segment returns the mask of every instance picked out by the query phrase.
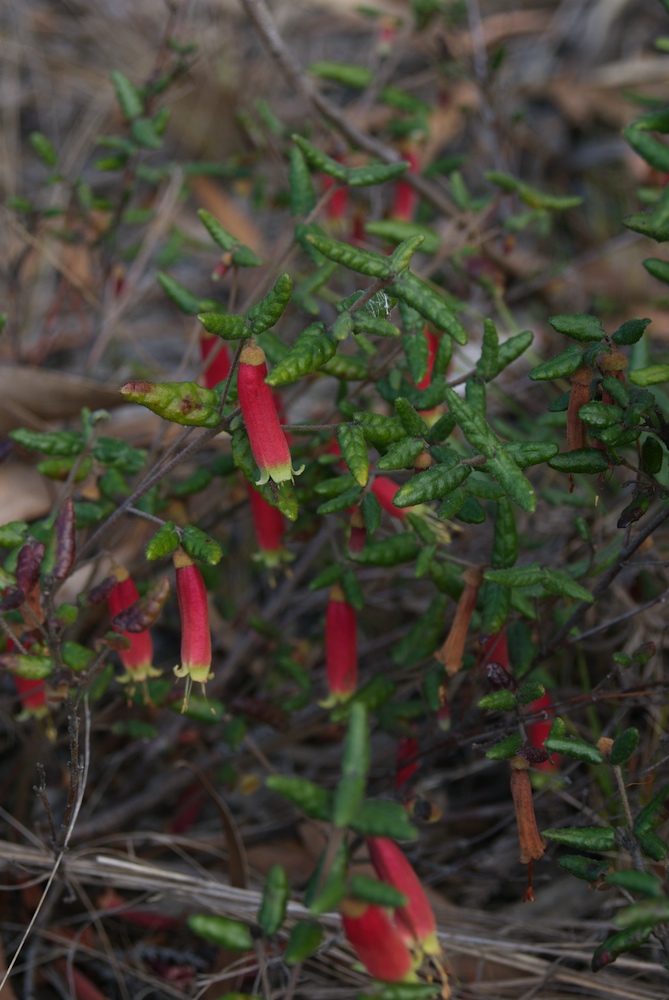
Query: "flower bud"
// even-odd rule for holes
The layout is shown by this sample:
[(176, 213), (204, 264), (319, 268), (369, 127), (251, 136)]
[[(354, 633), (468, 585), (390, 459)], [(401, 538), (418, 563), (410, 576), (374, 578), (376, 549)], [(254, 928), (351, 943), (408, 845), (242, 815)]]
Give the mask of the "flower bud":
[(344, 593), (338, 584), (331, 588), (326, 615), (325, 640), (326, 654), (326, 673), (330, 696), (328, 703), (344, 701), (353, 695), (357, 686), (358, 660), (357, 645), (357, 626), (355, 610), (345, 599)]
[(367, 840), (372, 864), (378, 877), (404, 894), (408, 900), (407, 906), (398, 908), (394, 911), (395, 920), (401, 936), (406, 943), (419, 946), (425, 954), (435, 955), (441, 952), (437, 936), (436, 920), (421, 884), (411, 865), (399, 847), (391, 839), (380, 837), (372, 837)]
[(285, 530), (285, 519), (281, 512), (266, 501), (262, 495), (247, 481), (247, 487), (255, 533), (260, 551), (254, 558), (262, 562), (267, 569), (272, 570), (291, 560), (292, 556), (285, 548), (283, 541)]
[[(152, 666), (153, 648), (149, 629), (139, 632), (121, 631), (130, 644), (128, 648), (118, 650), (118, 653), (126, 672), (117, 679), (123, 684), (144, 683), (148, 678), (160, 676), (160, 671)], [(111, 617), (115, 617), (139, 601), (139, 594), (134, 582), (125, 568), (119, 567), (113, 570), (117, 580), (108, 596), (108, 604)]]
[(412, 955), (386, 910), (381, 907), (346, 898), (342, 904), (342, 922), (346, 936), (369, 973), (374, 977), (388, 982), (415, 981), (415, 975), (412, 971)]

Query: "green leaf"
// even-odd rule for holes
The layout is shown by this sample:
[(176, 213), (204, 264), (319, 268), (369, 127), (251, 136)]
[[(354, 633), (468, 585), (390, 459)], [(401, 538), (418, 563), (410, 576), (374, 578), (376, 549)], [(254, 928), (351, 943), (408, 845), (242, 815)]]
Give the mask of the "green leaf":
[(573, 474), (599, 474), (608, 470), (608, 462), (605, 454), (597, 448), (582, 448), (556, 455), (548, 461), (548, 465), (557, 471)]
[(50, 168), (54, 168), (57, 163), (57, 155), (53, 146), (46, 136), (40, 132), (35, 131), (29, 134), (29, 141), (35, 152), (44, 165)]
[(386, 449), (392, 444), (406, 437), (406, 430), (400, 419), (395, 417), (388, 417), (380, 414), (364, 411), (355, 411), (353, 415), (356, 424), (361, 426), (366, 440), (374, 446), (380, 449)]
[(660, 879), (653, 875), (644, 872), (630, 871), (620, 871), (607, 874), (606, 881), (610, 884), (623, 888), (632, 893), (637, 893), (659, 899), (663, 899), (662, 884)]
[(566, 335), (582, 343), (601, 341), (605, 334), (601, 321), (596, 317), (585, 314), (572, 314), (568, 315), (559, 315), (548, 318), (550, 325), (558, 332)]
[(145, 117), (138, 117), (131, 122), (131, 134), (133, 139), (138, 145), (147, 149), (158, 149), (162, 147), (162, 139), (156, 130), (153, 122), (149, 119)]
[(348, 826), (353, 818), (358, 815), (363, 801), (369, 764), (369, 737), (367, 712), (365, 706), (358, 702), (352, 706), (349, 715), (348, 729), (343, 754), (342, 776), (335, 790), (333, 813), (333, 823), (339, 827)]
[(497, 504), (494, 528), (493, 545), (491, 557), (491, 564), (493, 569), (501, 569), (510, 568), (514, 566), (518, 556), (518, 538), (514, 510), (509, 501), (506, 497), (501, 497)]
[(200, 309), (200, 302), (199, 298), (173, 278), (164, 272), (158, 270), (157, 275), (157, 280), (167, 295), (177, 307), (182, 312), (189, 315), (194, 315), (198, 313)]
[(496, 327), (492, 320), (488, 319), (484, 321), (484, 330), (483, 334), (481, 355), (476, 366), (476, 372), (477, 376), (485, 381), (489, 381), (494, 378), (499, 372), (499, 339)]
[(289, 800), (311, 818), (329, 822), (331, 818), (333, 798), (332, 794), (309, 780), (298, 777), (275, 774), (266, 778), (265, 784), (271, 790)]
[(373, 78), (373, 72), (369, 67), (336, 61), (320, 60), (311, 63), (307, 68), (307, 72), (312, 75), (337, 82), (353, 88), (363, 89), (370, 85)]
[(408, 905), (408, 898), (394, 886), (371, 877), (362, 875), (352, 875), (349, 880), (348, 887), (349, 894), (353, 897), (386, 908), (393, 908), (404, 907)]
[(630, 727), (622, 732), (614, 741), (609, 758), (611, 764), (618, 766), (625, 764), (636, 750), (639, 742), (639, 732), (636, 728)]
[(412, 506), (446, 496), (463, 483), (471, 473), (471, 466), (458, 465), (449, 468), (443, 465), (439, 465), (421, 472), (414, 476), (398, 490), (393, 500), (394, 507), (402, 508)]
[(132, 120), (141, 116), (143, 112), (143, 101), (138, 91), (125, 74), (118, 70), (113, 70), (110, 75), (116, 94), (119, 105), (126, 119)]
[(29, 525), (25, 522), (16, 520), (0, 526), (0, 547), (7, 548), (12, 548), (16, 546), (21, 545), (29, 529)]
[(638, 837), (654, 830), (666, 816), (669, 809), (669, 784), (665, 784), (660, 790), (641, 811), (636, 818), (634, 822), (633, 831)]
[(619, 345), (631, 345), (637, 343), (642, 337), (646, 327), (650, 324), (651, 320), (647, 318), (643, 319), (631, 319), (623, 323), (614, 333), (611, 338), (613, 342)]
[(377, 470), (382, 471), (392, 471), (392, 470), (413, 468), (415, 459), (425, 450), (425, 443), (422, 439), (410, 438), (405, 438), (390, 447), (386, 453), (377, 461), (376, 466)]
[(578, 878), (588, 882), (593, 883), (605, 876), (610, 866), (609, 860), (601, 861), (579, 855), (565, 855), (558, 859), (559, 866), (573, 875)]
[(410, 822), (407, 812), (401, 804), (386, 800), (365, 800), (357, 813), (351, 820), (349, 825), (352, 830), (365, 836), (378, 836), (387, 837), (398, 840), (413, 840), (417, 838), (419, 832)]
[(334, 356), (337, 349), (337, 342), (326, 332), (323, 323), (317, 322), (308, 327), (300, 334), (284, 356), (272, 370), (266, 378), (267, 384), (273, 387), (292, 383), (305, 375), (315, 372)]
[(405, 302), (438, 328), (445, 331), (458, 343), (462, 345), (467, 344), (467, 334), (454, 312), (447, 304), (443, 298), (428, 285), (410, 272), (405, 271), (394, 284), (388, 286), (387, 292)]
[(515, 756), (522, 745), (522, 738), (517, 732), (510, 735), (493, 746), (487, 751), (485, 757), (491, 760), (501, 760), (510, 758)]
[(324, 515), (332, 514), (347, 510), (359, 502), (361, 492), (361, 488), (356, 484), (354, 487), (326, 501), (318, 506), (317, 513)]
[(323, 936), (323, 930), (319, 924), (311, 921), (299, 921), (292, 929), (282, 960), (290, 967), (303, 962), (311, 955), (316, 952), (321, 943)]
[(445, 387), (445, 400), (452, 414), (455, 418), (464, 435), (471, 445), (489, 459), (493, 458), (501, 447), (500, 443), (488, 426), (484, 418), (470, 405), (449, 387)]
[(273, 287), (267, 295), (249, 311), (247, 318), (250, 325), (251, 331), (254, 335), (258, 335), (275, 324), (283, 313), (291, 297), (292, 285), (292, 280), (289, 274), (285, 273), (278, 277)]
[(544, 743), (545, 749), (552, 753), (559, 753), (570, 758), (592, 764), (601, 764), (604, 758), (599, 750), (590, 744), (582, 740), (573, 737), (565, 738), (554, 737), (549, 734)]
[(390, 337), (392, 338), (400, 336), (400, 329), (395, 325), (380, 317), (376, 317), (369, 315), (365, 310), (359, 310), (352, 317), (352, 326), (354, 334), (365, 334), (371, 336)]
[(516, 706), (516, 699), (512, 692), (508, 690), (499, 690), (485, 696), (478, 701), (477, 707), (482, 710), (493, 711), (505, 711), (507, 712), (514, 711)]
[(356, 168), (348, 168), (346, 172), (346, 181), (352, 187), (363, 187), (376, 185), (397, 179), (409, 168), (410, 164), (406, 160), (391, 164), (371, 164)]
[(426, 438), (429, 433), (429, 429), (421, 416), (406, 398), (402, 397), (398, 397), (394, 402), (395, 409), (403, 424), (408, 434), (417, 438)]
[(648, 258), (642, 262), (647, 271), (654, 277), (663, 282), (669, 284), (669, 262), (655, 258)]
[(390, 278), (394, 272), (389, 258), (377, 253), (360, 249), (318, 233), (312, 232), (305, 238), (325, 257), (343, 265), (353, 271), (377, 278)]
[(181, 425), (215, 428), (221, 424), (221, 416), (219, 410), (220, 398), (214, 391), (204, 388), (194, 382), (169, 382), (153, 383), (142, 381), (131, 381), (120, 387), (119, 392), (125, 399), (143, 405), (165, 419)]
[(623, 417), (623, 411), (620, 407), (603, 402), (594, 401), (581, 406), (579, 410), (579, 417), (589, 426), (595, 428), (605, 428), (622, 421)]
[(541, 683), (534, 681), (525, 683), (521, 686), (516, 695), (517, 701), (520, 706), (526, 706), (542, 698), (545, 694), (545, 688)]
[(518, 358), (523, 355), (533, 342), (534, 336), (533, 331), (525, 330), (513, 336), (508, 339), (498, 347), (498, 368), (495, 375), (497, 375)]
[(24, 428), (20, 428), (10, 431), (8, 436), (16, 443), (29, 450), (35, 450), (51, 456), (71, 457), (80, 454), (84, 446), (84, 442), (82, 434), (76, 431), (67, 431), (45, 432), (35, 431)]
[(663, 839), (653, 832), (649, 832), (639, 836), (639, 843), (644, 853), (648, 857), (658, 862), (662, 862), (669, 851), (669, 847)]
[[(511, 499), (524, 511), (531, 513), (536, 509), (536, 495), (534, 489), (529, 481), (523, 474), (514, 460), (500, 447), (495, 456), (487, 461), (484, 468), (495, 477)], [(462, 427), (464, 434), (468, 437), (466, 430)]]
[(441, 244), (441, 239), (438, 233), (423, 226), (411, 222), (389, 219), (366, 221), (364, 227), (365, 231), (371, 235), (377, 236), (393, 244), (403, 243), (415, 237), (423, 237), (421, 243), (416, 245), (414, 251), (420, 249), (421, 253), (432, 254), (437, 252)]
[(146, 544), (144, 553), (149, 562), (153, 562), (156, 559), (163, 559), (169, 556), (179, 548), (179, 537), (173, 521), (166, 521), (165, 523)]
[(223, 552), (220, 544), (203, 531), (195, 526), (191, 525), (186, 525), (182, 532), (181, 545), (188, 555), (192, 558), (209, 565), (217, 565), (223, 556)]
[(292, 139), (300, 149), (308, 164), (315, 169), (331, 176), (336, 180), (341, 182), (345, 182), (347, 178), (347, 170), (342, 164), (323, 153), (301, 136), (297, 134), (293, 134)]
[(270, 869), (265, 882), (262, 901), (258, 916), (258, 922), (264, 933), (269, 936), (275, 934), (283, 924), (290, 894), (290, 888), (285, 870), (281, 864), (274, 864)]
[(189, 928), (201, 937), (219, 947), (234, 950), (244, 951), (253, 949), (253, 942), (249, 928), (246, 924), (228, 918), (212, 915), (196, 914), (190, 916), (187, 921)]
[(362, 552), (355, 557), (355, 562), (362, 565), (370, 565), (386, 567), (396, 566), (413, 560), (418, 556), (421, 546), (415, 535), (411, 531), (394, 535), (381, 541), (368, 540)]
[(536, 563), (522, 566), (489, 570), (484, 573), (484, 579), (509, 587), (520, 587), (535, 586), (543, 583), (544, 575), (544, 570)]
[(239, 266), (259, 266), (263, 261), (249, 248), (245, 246), (234, 236), (225, 229), (211, 213), (204, 209), (200, 209), (197, 214), (214, 241), (221, 249), (227, 252), (231, 252), (233, 263)]
[(290, 192), (290, 207), (292, 215), (299, 217), (305, 217), (312, 211), (316, 204), (316, 200), (314, 188), (304, 155), (298, 146), (292, 146), (290, 152), (289, 182)]
[(609, 851), (614, 848), (616, 840), (615, 830), (610, 827), (582, 827), (578, 828), (550, 828), (541, 832), (542, 836), (556, 843), (569, 847), (585, 851)]
[(337, 430), (337, 437), (343, 459), (358, 484), (362, 487), (367, 486), (369, 471), (369, 460), (367, 444), (361, 426), (351, 423), (339, 423)]
[(209, 312), (205, 313), (200, 313), (197, 317), (199, 321), (208, 332), (227, 340), (239, 340), (250, 336), (250, 331), (243, 316), (231, 314), (232, 315), (226, 315), (216, 312)]
[(652, 932), (653, 927), (645, 927), (640, 929), (632, 928), (609, 937), (596, 949), (591, 962), (591, 968), (595, 972), (614, 962), (619, 955), (644, 945)]
[(669, 899), (664, 899), (647, 899), (641, 902), (618, 911), (613, 919), (614, 924), (621, 929), (632, 927), (636, 929), (645, 924), (654, 928), (657, 924), (669, 921)]
[(533, 380), (550, 380), (569, 377), (575, 373), (582, 365), (583, 351), (575, 344), (571, 344), (568, 348), (554, 357), (534, 367), (528, 374), (529, 378)]
[(585, 588), (576, 582), (568, 573), (546, 567), (543, 571), (542, 585), (551, 593), (581, 601), (586, 601), (591, 604), (594, 600), (593, 595)]
[(644, 387), (650, 385), (661, 383), (669, 381), (669, 364), (656, 364), (629, 372), (630, 381), (637, 385)]
[(365, 526), (369, 535), (373, 535), (380, 525), (382, 517), (382, 509), (377, 498), (373, 493), (369, 492), (364, 497), (361, 504), (361, 509)]

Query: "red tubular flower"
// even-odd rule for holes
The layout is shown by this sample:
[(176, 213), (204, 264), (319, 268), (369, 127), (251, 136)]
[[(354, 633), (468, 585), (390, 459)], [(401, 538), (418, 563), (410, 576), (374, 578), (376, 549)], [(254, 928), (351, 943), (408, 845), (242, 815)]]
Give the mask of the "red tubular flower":
[(418, 755), (419, 749), (418, 740), (414, 737), (403, 737), (398, 744), (396, 759), (395, 788), (397, 790), (401, 789), (413, 776), (416, 772), (418, 767)]
[(367, 531), (362, 512), (359, 506), (354, 506), (351, 511), (350, 522), (350, 531), (348, 547), (349, 554), (354, 555), (359, 554), (363, 550), (366, 543), (367, 535)]
[[(143, 683), (149, 678), (160, 676), (160, 671), (152, 666), (153, 650), (150, 630), (139, 632), (122, 631), (122, 635), (130, 642), (129, 648), (117, 651), (126, 672), (118, 678), (121, 684)], [(108, 595), (108, 606), (112, 618), (128, 608), (140, 599), (134, 582), (125, 568), (117, 567), (114, 571), (117, 581)]]
[[(543, 748), (544, 743), (550, 732), (554, 712), (552, 698), (548, 691), (545, 691), (543, 696), (527, 706), (527, 710), (531, 715), (544, 711), (548, 717), (532, 723), (527, 726), (527, 733), (529, 746)], [(554, 772), (559, 770), (559, 755), (553, 754), (551, 759), (535, 764), (534, 767), (544, 772)]]
[(331, 588), (326, 615), (325, 640), (326, 654), (326, 672), (330, 697), (327, 704), (348, 700), (356, 690), (358, 666), (357, 661), (357, 626), (355, 610), (345, 599), (344, 593), (338, 584)]
[(184, 550), (180, 548), (174, 553), (173, 560), (176, 571), (177, 594), (181, 621), (181, 664), (173, 669), (177, 677), (186, 677), (186, 692), (182, 711), (186, 710), (191, 689), (193, 682), (201, 683), (204, 693), (204, 684), (211, 676), (211, 640), (207, 596), (201, 572)]
[(241, 351), (238, 378), (238, 398), (254, 457), (261, 475), (256, 485), (264, 485), (270, 478), (277, 483), (294, 479), (290, 453), (285, 434), (281, 426), (270, 387), (264, 382), (267, 372), (264, 350), (252, 342)]
[(46, 701), (46, 681), (43, 679), (25, 678), (15, 674), (14, 677), (15, 685), (22, 704), (25, 716), (31, 716), (35, 718), (40, 718), (44, 716), (48, 713), (48, 709)]
[[(414, 188), (402, 177), (395, 182), (394, 191), (394, 200), (391, 214), (394, 219), (406, 222), (412, 222), (418, 201), (418, 195)], [(418, 157), (413, 149), (403, 151), (403, 159), (409, 162), (408, 172), (417, 173), (419, 169)]]
[(378, 500), (382, 508), (392, 516), (402, 521), (406, 520), (406, 515), (413, 508), (398, 508), (393, 505), (393, 499), (401, 486), (389, 478), (384, 476), (376, 476), (371, 487), (372, 491)]
[(349, 941), (367, 970), (373, 977), (390, 982), (415, 981), (415, 974), (412, 970), (413, 961), (411, 953), (386, 910), (376, 905), (370, 905), (356, 900), (346, 899), (341, 905), (343, 927)]
[(408, 900), (407, 906), (395, 909), (394, 916), (399, 932), (405, 942), (413, 946), (418, 946), (425, 954), (435, 955), (441, 952), (437, 936), (437, 929), (435, 917), (417, 875), (403, 853), (391, 839), (380, 837), (372, 837), (367, 839), (372, 864), (378, 877), (383, 881), (393, 886), (405, 895)]
[(200, 346), (201, 358), (203, 362), (207, 360), (217, 345), (221, 345), (220, 349), (203, 373), (205, 388), (212, 389), (228, 377), (231, 367), (230, 357), (225, 343), (215, 336), (203, 331), (200, 337)]
[(247, 481), (247, 491), (249, 498), (256, 537), (260, 551), (254, 558), (262, 562), (266, 568), (271, 570), (292, 559), (291, 554), (287, 552), (283, 543), (285, 531), (285, 519), (281, 512), (276, 508), (270, 505), (258, 491)]

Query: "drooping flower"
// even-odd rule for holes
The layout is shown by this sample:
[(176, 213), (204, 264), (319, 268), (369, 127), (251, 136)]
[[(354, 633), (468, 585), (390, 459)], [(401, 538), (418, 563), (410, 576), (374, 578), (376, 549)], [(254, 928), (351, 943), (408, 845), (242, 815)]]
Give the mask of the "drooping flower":
[(285, 521), (283, 514), (275, 507), (268, 503), (260, 493), (247, 481), (247, 488), (256, 538), (260, 550), (254, 557), (264, 565), (270, 571), (291, 560), (293, 556), (287, 551), (284, 545)]
[(463, 573), (463, 580), (465, 585), (457, 605), (456, 612), (448, 635), (441, 649), (434, 656), (443, 664), (448, 677), (458, 672), (462, 666), (465, 644), (473, 612), (476, 606), (479, 589), (483, 581), (483, 575), (481, 569), (472, 566)]
[(394, 785), (396, 791), (400, 790), (413, 776), (416, 772), (418, 767), (418, 755), (419, 749), (418, 740), (414, 737), (402, 737), (398, 744), (396, 756), (396, 768)]
[[(160, 671), (152, 666), (153, 646), (150, 631), (147, 629), (140, 632), (121, 631), (130, 644), (128, 648), (118, 650), (118, 654), (126, 671), (117, 679), (123, 684), (143, 684), (150, 678), (160, 676)], [(112, 618), (124, 611), (140, 599), (134, 582), (125, 568), (117, 566), (114, 570), (116, 581), (108, 596), (109, 611)]]
[(546, 843), (539, 833), (535, 815), (531, 784), (527, 770), (528, 763), (523, 757), (517, 756), (511, 759), (511, 789), (518, 830), (520, 853), (520, 863), (528, 865), (528, 887), (525, 897), (526, 901), (534, 902), (534, 897), (532, 883), (532, 860), (540, 860), (545, 852)]
[[(400, 177), (394, 185), (393, 203), (391, 213), (392, 217), (400, 221), (409, 222), (413, 220), (419, 197), (417, 192), (404, 177)], [(415, 148), (408, 146), (402, 150), (402, 158), (410, 163), (407, 173), (417, 173), (420, 167)]]
[(207, 361), (217, 345), (221, 346), (203, 373), (205, 388), (212, 389), (227, 378), (230, 372), (231, 364), (227, 346), (220, 338), (203, 330), (200, 335), (200, 348), (201, 358), (203, 362)]
[(200, 569), (181, 547), (172, 555), (176, 573), (177, 594), (181, 623), (181, 664), (174, 668), (174, 672), (177, 677), (186, 677), (186, 690), (182, 712), (186, 710), (193, 682), (202, 684), (203, 692), (205, 683), (211, 676), (211, 641), (207, 595)]
[(408, 900), (407, 906), (395, 909), (394, 918), (399, 931), (405, 942), (429, 955), (438, 955), (441, 951), (437, 936), (437, 927), (434, 914), (419, 879), (408, 860), (398, 846), (392, 840), (382, 837), (369, 837), (367, 841), (372, 864), (378, 877), (404, 894)]
[(345, 899), (341, 905), (342, 921), (346, 936), (369, 973), (375, 978), (389, 982), (416, 981), (416, 976), (412, 969), (413, 958), (399, 931), (386, 910), (378, 906), (351, 899)]
[(285, 433), (281, 426), (270, 387), (265, 382), (267, 372), (264, 350), (252, 342), (241, 351), (238, 375), (238, 398), (253, 454), (260, 471), (260, 478), (256, 485), (262, 485), (270, 479), (278, 483), (294, 479), (290, 453)]
[(46, 683), (45, 679), (28, 678), (13, 674), (17, 692), (21, 701), (24, 715), (36, 718), (42, 718), (48, 714), (48, 708), (46, 698)]
[[(549, 734), (552, 724), (552, 718), (554, 714), (553, 703), (550, 693), (545, 691), (542, 697), (529, 704), (527, 708), (528, 714), (532, 715), (543, 712), (545, 717), (528, 724), (527, 731), (529, 746), (536, 748), (543, 748), (545, 741)], [(553, 754), (546, 760), (533, 765), (544, 772), (555, 772), (559, 770), (559, 763), (560, 755)]]
[(338, 584), (331, 588), (326, 614), (325, 640), (326, 656), (326, 673), (330, 696), (328, 704), (347, 700), (354, 694), (357, 686), (358, 661), (357, 640), (357, 624), (355, 610), (346, 600), (343, 590)]

